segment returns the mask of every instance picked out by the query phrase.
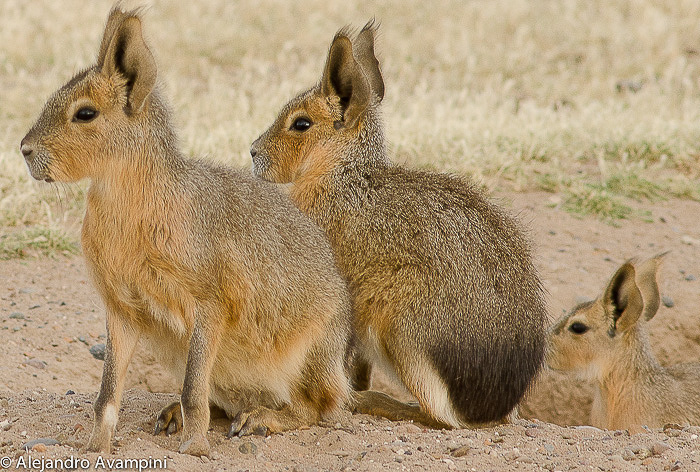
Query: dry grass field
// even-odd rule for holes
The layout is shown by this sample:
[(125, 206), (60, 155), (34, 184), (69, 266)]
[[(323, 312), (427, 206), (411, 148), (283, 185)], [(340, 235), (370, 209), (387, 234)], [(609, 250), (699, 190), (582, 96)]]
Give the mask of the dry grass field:
[[(188, 2), (150, 1), (146, 29), (160, 66), (160, 78), (171, 98), (185, 152), (249, 167), (248, 146), (272, 120), (283, 102), (318, 79), (332, 34), (344, 24), (359, 26), (374, 16), (382, 25), (378, 49), (387, 86), (384, 110), (392, 153), (397, 162), (472, 175), (491, 189), (527, 190), (540, 189), (563, 194), (561, 205), (573, 212), (593, 213), (606, 220), (637, 217), (624, 199), (700, 198), (700, 21), (699, 1), (482, 1), (442, 0), (435, 2), (407, 1), (226, 1)], [(18, 151), (19, 143), (49, 94), (81, 68), (92, 63), (110, 1), (3, 0), (0, 4), (0, 258), (41, 251), (73, 251), (81, 213), (84, 185), (50, 185), (31, 182)]]
[[(159, 66), (159, 78), (172, 105), (183, 151), (245, 168), (250, 167), (249, 144), (271, 123), (284, 102), (319, 79), (333, 33), (346, 24), (360, 27), (373, 17), (381, 24), (377, 48), (386, 85), (383, 111), (391, 155), (401, 164), (473, 176), (528, 225), (553, 318), (583, 299), (597, 295), (618, 265), (628, 258), (671, 250), (662, 271), (661, 292), (671, 300), (648, 325), (652, 347), (663, 364), (700, 360), (700, 226), (700, 1), (446, 0), (329, 1), (237, 0), (150, 0), (144, 28)], [(26, 439), (55, 436), (62, 445), (49, 447), (48, 456), (61, 458), (83, 446), (92, 424), (90, 403), (98, 389), (102, 363), (91, 356), (87, 348), (104, 340), (104, 312), (83, 265), (78, 242), (87, 183), (49, 184), (31, 181), (18, 147), (50, 93), (94, 60), (111, 0), (0, 0), (0, 360), (0, 455), (16, 455)], [(661, 428), (636, 434), (566, 426), (587, 424), (591, 400), (591, 383), (546, 370), (521, 410), (524, 421), (496, 428), (440, 432), (348, 413), (337, 423), (252, 441), (259, 453), (246, 454), (236, 440), (224, 440), (225, 422), (214, 423), (208, 437), (219, 457), (207, 465), (175, 453), (178, 438), (152, 437), (155, 411), (165, 403), (178, 388), (145, 350), (138, 351), (129, 370), (127, 396), (120, 419), (116, 452), (125, 457), (174, 456), (173, 470), (372, 470), (655, 470), (700, 470), (700, 426)], [(466, 453), (455, 456), (453, 445)]]

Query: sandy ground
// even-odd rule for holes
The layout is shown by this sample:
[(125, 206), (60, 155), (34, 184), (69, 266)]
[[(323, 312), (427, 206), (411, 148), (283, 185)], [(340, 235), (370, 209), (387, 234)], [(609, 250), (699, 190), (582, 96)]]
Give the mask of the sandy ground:
[[(0, 430), (0, 466), (40, 470), (42, 465), (51, 470), (81, 469), (87, 464), (99, 471), (116, 459), (142, 459), (141, 470), (228, 470), (563, 470), (700, 470), (700, 426), (675, 426), (630, 435), (628, 431), (606, 431), (586, 426), (590, 410), (591, 386), (569, 375), (545, 371), (521, 410), (523, 419), (514, 424), (479, 430), (435, 431), (409, 423), (394, 423), (380, 418), (344, 413), (334, 422), (264, 438), (226, 439), (227, 421), (213, 420), (208, 437), (213, 451), (210, 458), (194, 458), (176, 453), (179, 437), (152, 436), (157, 411), (176, 397), (177, 387), (143, 349), (138, 351), (129, 369), (127, 391), (122, 405), (113, 454), (102, 456), (82, 452), (92, 424), (92, 406), (101, 378), (102, 362), (90, 355), (89, 348), (104, 341), (104, 310), (91, 285), (81, 257), (51, 259), (31, 259), (0, 262)], [(614, 227), (590, 218), (578, 219), (560, 209), (557, 194), (500, 194), (497, 199), (514, 210), (528, 226), (536, 247), (537, 263), (549, 295), (550, 310), (553, 318), (583, 299), (596, 297), (619, 265), (632, 256), (649, 256), (670, 249), (661, 272), (661, 293), (673, 300), (673, 308), (663, 307), (649, 325), (653, 349), (663, 364), (700, 360), (700, 227), (697, 223), (700, 203), (676, 200), (632, 204), (650, 212), (652, 222), (622, 221)], [(22, 445), (38, 438), (50, 438), (59, 444), (38, 445), (29, 453), (23, 453)], [(399, 394), (399, 390), (378, 376), (374, 386)], [(117, 470), (138, 464), (113, 462)], [(55, 468), (57, 459), (67, 461)]]

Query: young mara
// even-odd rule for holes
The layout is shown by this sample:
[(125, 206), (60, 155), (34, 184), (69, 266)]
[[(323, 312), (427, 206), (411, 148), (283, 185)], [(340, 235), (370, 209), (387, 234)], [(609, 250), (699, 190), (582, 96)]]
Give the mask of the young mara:
[(550, 331), (551, 346), (547, 356), (548, 364), (556, 370), (574, 370), (595, 381), (596, 387), (591, 419), (593, 426), (610, 429), (624, 429), (634, 426), (662, 427), (665, 423), (700, 424), (700, 363), (682, 364), (666, 367), (661, 366), (653, 355), (646, 333), (645, 322), (656, 314), (660, 298), (656, 277), (661, 255), (641, 263), (626, 262), (615, 273), (601, 297), (592, 302), (581, 304), (559, 320)]

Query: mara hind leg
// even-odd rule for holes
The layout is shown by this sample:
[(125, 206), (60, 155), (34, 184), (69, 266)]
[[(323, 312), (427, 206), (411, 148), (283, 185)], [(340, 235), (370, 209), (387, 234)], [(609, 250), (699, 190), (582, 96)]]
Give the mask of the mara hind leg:
[(367, 391), (352, 392), (352, 408), (354, 412), (376, 416), (380, 416), (393, 421), (412, 421), (434, 429), (449, 429), (451, 426), (434, 418), (425, 412), (417, 402), (404, 403), (382, 392), (367, 390)]
[(385, 349), (381, 354), (385, 357), (383, 364), (388, 367), (392, 368), (397, 377), (417, 400), (419, 404), (402, 402), (382, 393), (373, 391), (353, 393), (353, 408), (355, 412), (381, 416), (394, 421), (415, 421), (432, 428), (449, 428), (465, 426), (465, 422), (461, 420), (452, 403), (447, 386), (438, 373), (426, 359), (414, 351), (410, 353), (409, 349), (395, 349), (390, 351)]
[(233, 418), (228, 437), (249, 435), (250, 434), (265, 435), (289, 430), (318, 423), (347, 403), (350, 390), (342, 355), (332, 355), (334, 351), (342, 352), (342, 343), (338, 343), (337, 350), (330, 342), (323, 346), (318, 346), (309, 354), (306, 364), (292, 389), (290, 402), (277, 409), (260, 406), (242, 411)]
[(338, 389), (327, 389), (322, 386), (317, 386), (314, 391), (300, 391), (294, 394), (290, 402), (277, 409), (261, 406), (245, 409), (234, 416), (228, 433), (229, 438), (234, 436), (257, 435), (266, 436), (270, 434), (282, 432), (318, 423), (325, 415), (345, 403), (347, 396), (347, 387)]
[(293, 404), (284, 405), (281, 409), (273, 409), (263, 406), (241, 411), (233, 419), (227, 436), (230, 438), (234, 436), (258, 435), (265, 436), (274, 433), (282, 432), (317, 423), (320, 419), (320, 412), (313, 405), (296, 402)]

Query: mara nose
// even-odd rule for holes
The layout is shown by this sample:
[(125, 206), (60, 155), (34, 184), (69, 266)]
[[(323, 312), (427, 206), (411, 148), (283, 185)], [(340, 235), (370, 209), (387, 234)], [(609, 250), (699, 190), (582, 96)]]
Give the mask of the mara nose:
[(251, 157), (254, 158), (257, 154), (257, 150), (255, 148), (251, 147), (250, 152)]
[(29, 157), (33, 152), (33, 148), (29, 145), (25, 143), (22, 143), (20, 148), (21, 152), (25, 158), (25, 159)]

